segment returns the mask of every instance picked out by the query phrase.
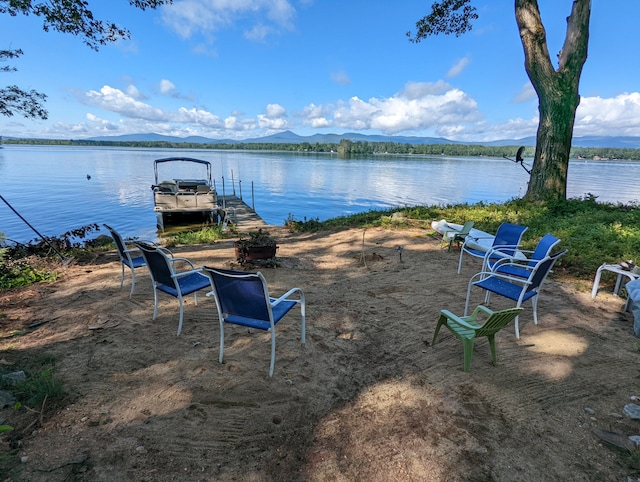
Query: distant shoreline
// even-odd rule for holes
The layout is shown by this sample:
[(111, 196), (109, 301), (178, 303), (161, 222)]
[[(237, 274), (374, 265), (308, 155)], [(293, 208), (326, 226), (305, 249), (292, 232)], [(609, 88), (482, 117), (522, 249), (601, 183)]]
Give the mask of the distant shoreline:
[[(343, 140), (339, 143), (320, 143), (298, 142), (284, 143), (256, 142), (216, 143), (194, 142), (145, 141), (64, 140), (48, 139), (29, 139), (3, 138), (2, 143), (6, 145), (78, 146), (181, 149), (224, 150), (254, 150), (269, 151), (337, 154), (342, 158), (360, 155), (414, 155), (488, 157), (513, 157), (518, 146), (489, 146), (473, 144), (415, 144), (392, 142), (372, 142)], [(640, 160), (640, 149), (635, 148), (592, 147), (576, 147), (571, 148), (570, 158), (581, 160)], [(533, 158), (535, 147), (525, 147), (524, 157)]]

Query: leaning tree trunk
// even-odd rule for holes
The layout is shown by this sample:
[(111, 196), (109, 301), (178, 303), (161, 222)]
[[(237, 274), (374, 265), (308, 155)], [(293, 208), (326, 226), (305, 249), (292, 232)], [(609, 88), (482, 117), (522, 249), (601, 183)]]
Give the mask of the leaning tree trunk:
[(546, 36), (536, 0), (515, 0), (516, 18), (525, 55), (525, 68), (539, 99), (539, 124), (537, 134), (535, 155), (529, 185), (525, 198), (531, 200), (553, 200), (566, 199), (567, 175), (575, 115), (579, 100), (579, 82), (582, 69), (587, 56), (591, 0), (574, 0), (571, 15), (567, 20), (567, 32), (562, 50), (558, 56), (558, 68), (554, 69), (547, 49)]

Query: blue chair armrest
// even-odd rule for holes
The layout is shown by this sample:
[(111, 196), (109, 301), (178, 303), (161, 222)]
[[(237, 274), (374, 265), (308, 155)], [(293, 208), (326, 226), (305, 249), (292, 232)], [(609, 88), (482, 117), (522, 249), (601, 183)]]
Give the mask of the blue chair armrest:
[[(299, 304), (304, 298), (304, 294), (300, 288), (292, 288), (280, 297), (276, 299), (271, 298), (270, 303), (272, 307), (277, 305), (283, 301), (294, 301)], [(299, 299), (289, 299), (289, 296), (297, 292), (301, 293)]]
[[(202, 274), (202, 268), (197, 268), (195, 269), (194, 269), (173, 274), (172, 277), (177, 279), (178, 278), (191, 275), (197, 273), (198, 273)], [(205, 275), (203, 273), (203, 276), (207, 276)]]
[[(175, 268), (175, 263), (179, 261), (181, 261), (186, 263), (192, 268), (190, 269), (195, 269), (195, 267), (193, 263), (189, 260), (186, 258), (178, 257), (174, 257), (169, 260), (174, 264), (174, 270)], [(200, 271), (203, 268), (199, 268)]]

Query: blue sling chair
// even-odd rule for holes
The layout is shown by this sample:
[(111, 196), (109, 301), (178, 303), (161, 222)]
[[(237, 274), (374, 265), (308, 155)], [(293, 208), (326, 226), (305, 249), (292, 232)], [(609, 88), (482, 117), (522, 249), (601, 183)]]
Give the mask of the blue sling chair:
[[(129, 268), (132, 276), (131, 289), (129, 297), (131, 298), (134, 293), (135, 287), (135, 269), (146, 266), (144, 258), (141, 253), (137, 248), (129, 249), (121, 235), (113, 228), (106, 224), (102, 224), (109, 232), (116, 246), (121, 262), (121, 283), (120, 287), (122, 288), (124, 283), (125, 270), (125, 266)], [(154, 244), (150, 242), (146, 242), (149, 244)], [(165, 250), (169, 253), (171, 251)]]
[(502, 254), (509, 256), (514, 256), (518, 247), (520, 246), (521, 238), (528, 227), (513, 224), (504, 222), (500, 225), (493, 239), (492, 246), (487, 250), (477, 249), (477, 241), (481, 238), (475, 238), (471, 236), (467, 236), (461, 248), (458, 269), (458, 274), (460, 274), (462, 265), (462, 261), (464, 253), (474, 257), (483, 259), (483, 263), (482, 270), (485, 271), (488, 256), (500, 257), (500, 254), (493, 252), (500, 247)]
[(210, 278), (213, 289), (207, 296), (214, 296), (218, 312), (220, 328), (220, 341), (219, 362), (223, 363), (224, 347), (224, 324), (234, 324), (269, 332), (271, 337), (271, 359), (269, 371), (269, 377), (273, 376), (275, 360), (276, 336), (275, 327), (294, 306), (299, 305), (301, 310), (301, 343), (305, 345), (306, 327), (306, 306), (304, 292), (299, 288), (293, 288), (278, 298), (270, 297), (266, 280), (260, 272), (255, 273), (205, 267), (202, 269)]
[[(544, 258), (531, 266), (527, 263), (511, 262), (505, 264), (502, 268), (516, 268), (525, 270), (529, 273), (528, 277), (516, 276), (497, 271), (484, 271), (477, 273), (469, 280), (465, 304), (464, 317), (468, 312), (472, 287), (477, 287), (486, 291), (484, 302), (485, 306), (489, 303), (491, 294), (495, 294), (515, 301), (518, 309), (525, 302), (531, 299), (534, 323), (538, 325), (537, 310), (538, 297), (543, 283), (554, 265), (560, 257), (566, 254), (567, 250), (555, 254)], [(515, 317), (515, 329), (516, 337), (519, 338), (519, 317)]]
[[(135, 244), (141, 251), (151, 275), (154, 293), (154, 310), (152, 320), (156, 320), (158, 308), (158, 291), (163, 292), (177, 298), (179, 302), (179, 321), (177, 335), (181, 333), (183, 322), (183, 297), (193, 293), (195, 298), (195, 302), (197, 306), (197, 291), (211, 287), (210, 278), (202, 273), (202, 269), (196, 269), (193, 264), (187, 258), (171, 257), (161, 248), (137, 241)], [(191, 269), (180, 272), (176, 271), (175, 266), (178, 262), (186, 263)]]

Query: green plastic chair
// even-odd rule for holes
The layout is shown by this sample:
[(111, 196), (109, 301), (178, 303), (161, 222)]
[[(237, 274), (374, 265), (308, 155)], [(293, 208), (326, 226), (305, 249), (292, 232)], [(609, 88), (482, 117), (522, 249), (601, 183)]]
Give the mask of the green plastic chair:
[(460, 230), (452, 230), (443, 232), (442, 242), (442, 246), (448, 242), (448, 251), (450, 251), (453, 243), (455, 242), (459, 244), (459, 243), (464, 242), (466, 238), (469, 234), (474, 225), (474, 221), (466, 221)]
[[(523, 309), (521, 308), (513, 308), (495, 312), (484, 306), (480, 305), (468, 316), (460, 317), (446, 310), (442, 310), (433, 336), (432, 345), (435, 345), (436, 339), (442, 325), (444, 325), (457, 337), (462, 341), (464, 348), (464, 371), (470, 371), (473, 352), (473, 347), (475, 339), (483, 336), (488, 338), (492, 356), (492, 361), (493, 365), (497, 365), (497, 360), (495, 344), (495, 334), (516, 318)], [(481, 312), (489, 316), (484, 323), (480, 324), (477, 319)]]

